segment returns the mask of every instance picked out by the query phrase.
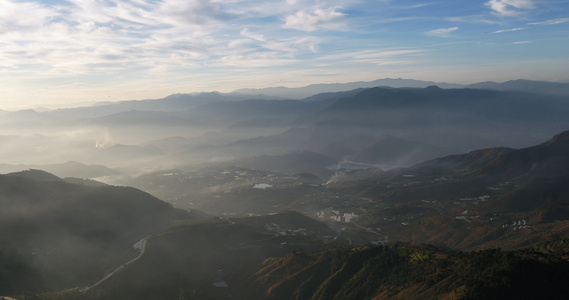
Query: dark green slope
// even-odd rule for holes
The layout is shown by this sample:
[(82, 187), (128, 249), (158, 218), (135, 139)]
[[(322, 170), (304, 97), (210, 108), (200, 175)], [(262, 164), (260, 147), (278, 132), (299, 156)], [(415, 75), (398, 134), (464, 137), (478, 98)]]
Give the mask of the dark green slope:
[[(24, 290), (30, 291), (56, 289), (86, 285), (97, 279), (108, 269), (116, 267), (117, 263), (132, 251), (132, 245), (145, 236), (165, 226), (173, 220), (193, 218), (193, 214), (174, 209), (171, 205), (161, 201), (148, 194), (133, 188), (110, 186), (102, 186), (96, 187), (73, 184), (58, 180), (40, 181), (15, 175), (0, 175), (0, 242), (2, 246), (0, 253), (5, 259), (1, 261), (3, 278), (12, 278), (0, 285), (0, 294), (9, 294)], [(22, 285), (28, 278), (36, 278), (32, 282)], [(20, 278), (24, 281), (15, 282), (14, 278)], [(28, 273), (34, 276), (21, 276)]]
[[(458, 252), (439, 249), (428, 245), (393, 244), (380, 246), (346, 247), (320, 235), (324, 229), (322, 225), (299, 214), (291, 212), (278, 215), (227, 220), (217, 218), (193, 221), (180, 221), (149, 237), (144, 254), (134, 263), (127, 265), (99, 286), (85, 291), (76, 289), (52, 293), (38, 293), (28, 299), (201, 299), (428, 299), (558, 299), (569, 293), (569, 244), (564, 240), (536, 244), (530, 248), (514, 251), (504, 251), (493, 249), (474, 252)], [(305, 230), (295, 231), (293, 226), (306, 226)]]
[(28, 169), (30, 170), (25, 170), (17, 172), (14, 172), (7, 174), (8, 176), (21, 177), (39, 181), (61, 181), (63, 180), (59, 177), (55, 175), (45, 171), (36, 169)]
[[(307, 251), (321, 250), (330, 246), (334, 242), (326, 242), (330, 238), (320, 238), (320, 233), (333, 234), (332, 230), (327, 230), (322, 224), (296, 213), (291, 212), (272, 216), (225, 220), (216, 218), (204, 221), (179, 222), (149, 238), (144, 255), (137, 261), (123, 270), (103, 284), (85, 293), (78, 292), (74, 294), (80, 299), (231, 299), (261, 299), (263, 294), (248, 289), (251, 277), (261, 265), (264, 259), (271, 257), (280, 257), (301, 248)], [(229, 287), (214, 287), (215, 282), (225, 282)], [(301, 231), (297, 226), (305, 226)]]
[[(174, 228), (150, 239), (146, 254), (133, 265), (127, 267), (101, 286), (86, 292), (77, 291), (38, 295), (40, 299), (130, 299), (275, 299), (283, 300), (324, 299), (494, 299), (562, 299), (569, 291), (568, 243), (563, 240), (539, 244), (532, 248), (516, 251), (504, 251), (493, 249), (475, 252), (450, 252), (426, 245), (414, 246), (404, 244), (350, 248), (339, 248), (307, 252), (298, 250), (288, 251), (279, 247), (262, 233), (251, 231), (242, 225), (213, 220), (208, 224), (189, 224)], [(214, 283), (226, 283), (226, 287), (215, 287)]]

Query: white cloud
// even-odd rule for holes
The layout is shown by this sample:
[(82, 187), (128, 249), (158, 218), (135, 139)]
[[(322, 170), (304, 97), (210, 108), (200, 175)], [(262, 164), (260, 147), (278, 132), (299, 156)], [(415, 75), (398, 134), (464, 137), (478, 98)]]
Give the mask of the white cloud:
[(6, 34), (7, 32), (23, 30), (29, 30), (43, 25), (58, 15), (58, 12), (54, 10), (35, 3), (31, 3), (25, 2), (21, 3), (10, 1), (0, 1), (0, 34)]
[(540, 22), (528, 23), (528, 25), (554, 25), (558, 24), (565, 23), (569, 22), (569, 18), (558, 18), (560, 19), (556, 19), (548, 20)]
[(425, 32), (426, 35), (440, 37), (450, 37), (450, 34), (455, 31), (459, 29), (459, 27), (452, 27), (450, 28), (443, 28), (432, 30)]
[(503, 16), (512, 16), (517, 15), (521, 13), (521, 11), (530, 9), (534, 8), (534, 4), (533, 4), (532, 0), (490, 0), (484, 4), (489, 7), (497, 14)]
[[(134, 72), (139, 73), (141, 69), (150, 74), (163, 74), (202, 69), (216, 64), (224, 58), (228, 65), (236, 66), (241, 64), (248, 67), (288, 64), (296, 55), (316, 53), (323, 38), (303, 34), (282, 36), (282, 25), (277, 21), (289, 15), (288, 22), (289, 27), (305, 31), (342, 28), (345, 17), (338, 8), (322, 9), (315, 2), (302, 0), (273, 3), (247, 0), (169, 0), (155, 1), (133, 0), (68, 0), (52, 5), (36, 1), (0, 0), (0, 75), (14, 78), (16, 74), (38, 78), (59, 78), (63, 80), (72, 76), (118, 76), (123, 78)], [(277, 20), (269, 23), (257, 23), (258, 19), (269, 17)], [(344, 4), (342, 0), (332, 0), (332, 4)], [(247, 65), (244, 59), (252, 59), (252, 63)]]
[(218, 5), (206, 0), (165, 0), (159, 7), (157, 11), (163, 19), (169, 18), (181, 24), (204, 25), (218, 24), (218, 23), (237, 17), (235, 15), (225, 11)]
[(528, 41), (521, 41), (517, 42), (512, 43), (514, 44), (526, 44), (531, 42)]
[(494, 32), (495, 34), (499, 33), (510, 32), (522, 30), (528, 29), (526, 28), (514, 28), (512, 29), (499, 30)]
[[(42, 78), (61, 76), (106, 74), (118, 75), (122, 71), (145, 70), (149, 72), (186, 71), (206, 66), (226, 57), (233, 57), (236, 62), (240, 56), (254, 59), (255, 63), (248, 66), (262, 66), (266, 60), (268, 65), (274, 65), (273, 58), (280, 65), (299, 53), (316, 52), (322, 38), (303, 35), (295, 36), (275, 34), (275, 31), (282, 31), (280, 23), (274, 22), (265, 27), (256, 23), (255, 18), (271, 16), (276, 20), (303, 7), (309, 7), (305, 12), (291, 16), (289, 26), (306, 31), (339, 28), (345, 16), (336, 9), (321, 9), (308, 6), (303, 0), (269, 4), (257, 1), (177, 0), (150, 1), (134, 0), (68, 0), (55, 6), (31, 2), (19, 2), (15, 0), (0, 0), (0, 75), (7, 75), (17, 71)], [(278, 52), (279, 59), (265, 53)], [(256, 52), (261, 52), (261, 56), (251, 56)], [(289, 9), (280, 10), (285, 5)], [(244, 29), (249, 25), (254, 29)]]
[(26, 70), (38, 76), (46, 76), (80, 74), (125, 70), (136, 68), (150, 68), (157, 69), (160, 65), (196, 65), (186, 63), (180, 64), (180, 59), (195, 60), (208, 58), (208, 48), (212, 48), (217, 42), (210, 37), (222, 23), (235, 17), (235, 14), (225, 12), (219, 5), (205, 0), (166, 0), (161, 2), (102, 0), (71, 0), (58, 6), (51, 6), (34, 3), (0, 0), (0, 44), (2, 51), (0, 62), (0, 72), (6, 73), (7, 68), (13, 69), (27, 65), (36, 65)]
[(337, 10), (337, 8), (322, 9), (318, 8), (312, 12), (300, 11), (292, 15), (287, 16), (285, 19), (285, 23), (283, 27), (293, 29), (304, 31), (314, 31), (320, 29), (343, 29), (345, 26), (345, 15)]

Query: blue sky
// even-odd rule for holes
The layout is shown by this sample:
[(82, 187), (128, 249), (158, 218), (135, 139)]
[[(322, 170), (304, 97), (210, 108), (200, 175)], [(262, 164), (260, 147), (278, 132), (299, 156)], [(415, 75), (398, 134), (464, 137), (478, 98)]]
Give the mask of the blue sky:
[(79, 102), (159, 98), (175, 93), (214, 91), (228, 92), (240, 88), (279, 86), (297, 87), (315, 83), (366, 81), (382, 78), (404, 78), (461, 83), (471, 83), (489, 80), (499, 82), (518, 78), (569, 82), (569, 0), (456, 0), (452, 1), (356, 0), (308, 1), (304, 0), (260, 1), (252, 0), (127, 0), (123, 1), (109, 0), (30, 1), (0, 0), (0, 109)]

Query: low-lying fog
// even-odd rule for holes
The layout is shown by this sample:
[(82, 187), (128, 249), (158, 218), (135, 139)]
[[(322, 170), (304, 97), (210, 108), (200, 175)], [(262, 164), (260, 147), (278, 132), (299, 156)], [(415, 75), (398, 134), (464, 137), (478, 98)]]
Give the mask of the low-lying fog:
[(546, 140), (553, 135), (569, 128), (569, 105), (559, 96), (463, 89), (446, 90), (431, 87), (408, 89), (374, 88), (342, 93), (328, 93), (300, 100), (284, 100), (268, 97), (213, 93), (207, 94), (178, 95), (156, 100), (134, 101), (41, 112), (30, 111), (2, 112), (0, 122), (0, 173), (32, 168), (44, 169), (62, 177), (87, 177), (111, 183), (118, 179), (171, 168), (198, 168), (207, 164), (225, 163), (288, 173), (312, 171), (319, 176), (333, 176), (335, 169), (378, 168), (385, 169), (406, 166), (438, 157), (489, 147), (527, 147)]

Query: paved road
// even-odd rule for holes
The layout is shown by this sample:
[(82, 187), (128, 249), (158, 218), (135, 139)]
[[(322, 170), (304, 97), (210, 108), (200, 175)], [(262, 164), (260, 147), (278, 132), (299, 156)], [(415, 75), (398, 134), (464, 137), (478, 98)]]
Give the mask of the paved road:
[(127, 266), (132, 263), (136, 261), (142, 257), (144, 253), (145, 252), (147, 239), (149, 237), (146, 237), (137, 243), (137, 244), (140, 243), (140, 247), (141, 251), (139, 255), (130, 261), (125, 264), (125, 266)]
[(148, 237), (145, 237), (145, 238), (135, 244), (135, 249), (137, 246), (137, 244), (139, 244), (141, 250), (138, 256), (123, 265), (120, 266), (100, 280), (91, 286), (80, 288), (80, 291), (87, 291), (98, 286), (99, 285), (104, 282), (117, 273), (121, 271), (127, 266), (136, 261), (142, 257), (144, 253), (146, 248), (146, 244)]

